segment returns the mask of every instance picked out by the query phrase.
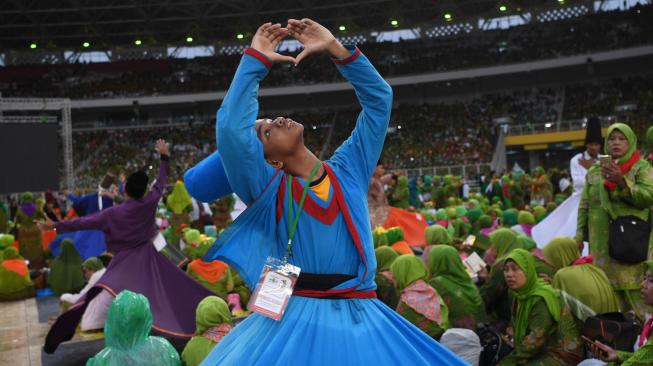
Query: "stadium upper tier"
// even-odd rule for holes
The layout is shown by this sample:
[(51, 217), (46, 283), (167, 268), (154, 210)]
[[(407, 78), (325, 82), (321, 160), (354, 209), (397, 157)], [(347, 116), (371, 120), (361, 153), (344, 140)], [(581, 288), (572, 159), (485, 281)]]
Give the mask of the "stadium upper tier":
[[(601, 12), (555, 22), (536, 22), (503, 30), (457, 32), (441, 37), (425, 37), (397, 42), (374, 42), (365, 37), (358, 39), (360, 47), (385, 77), (438, 72), (545, 59), (652, 44), (653, 40), (653, 6), (648, 5), (623, 12)], [(164, 56), (160, 58), (94, 63), (13, 65), (0, 68), (0, 91), (4, 97), (67, 97), (72, 99), (109, 98), (180, 94), (226, 90), (241, 55), (237, 48), (231, 48), (231, 54), (217, 52), (211, 56), (186, 59)], [(328, 61), (317, 57), (305, 61), (298, 67), (282, 65), (274, 67), (261, 86), (302, 85), (342, 81), (334, 67), (325, 67)]]

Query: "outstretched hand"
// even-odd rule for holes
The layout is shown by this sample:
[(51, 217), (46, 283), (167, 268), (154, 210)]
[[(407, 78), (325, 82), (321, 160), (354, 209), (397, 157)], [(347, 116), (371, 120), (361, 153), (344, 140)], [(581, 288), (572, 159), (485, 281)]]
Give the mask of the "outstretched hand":
[(279, 54), (275, 50), (279, 43), (288, 35), (289, 31), (287, 28), (282, 28), (279, 23), (275, 24), (269, 22), (260, 26), (257, 30), (254, 36), (250, 47), (260, 52), (273, 62), (289, 62), (296, 63), (295, 58)]
[(156, 141), (155, 148), (158, 153), (165, 156), (170, 156), (169, 148), (169, 144), (164, 140), (160, 139)]
[(348, 50), (342, 46), (328, 29), (316, 22), (307, 18), (301, 20), (291, 19), (288, 20), (288, 26), (289, 35), (296, 39), (304, 45), (304, 49), (296, 58), (295, 64), (299, 64), (303, 59), (312, 54), (326, 51), (333, 57), (339, 59), (347, 58), (350, 54)]
[(44, 221), (33, 221), (42, 232), (46, 231), (51, 230), (55, 227), (55, 222), (53, 221), (46, 215)]

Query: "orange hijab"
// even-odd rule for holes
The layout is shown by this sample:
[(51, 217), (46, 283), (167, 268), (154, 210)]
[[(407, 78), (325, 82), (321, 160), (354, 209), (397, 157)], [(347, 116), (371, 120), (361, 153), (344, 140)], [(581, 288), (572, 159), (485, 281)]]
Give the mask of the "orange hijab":
[(228, 266), (226, 263), (217, 260), (209, 262), (205, 262), (198, 258), (189, 263), (189, 268), (191, 269), (201, 277), (206, 280), (211, 284), (215, 283), (221, 279), (228, 268)]

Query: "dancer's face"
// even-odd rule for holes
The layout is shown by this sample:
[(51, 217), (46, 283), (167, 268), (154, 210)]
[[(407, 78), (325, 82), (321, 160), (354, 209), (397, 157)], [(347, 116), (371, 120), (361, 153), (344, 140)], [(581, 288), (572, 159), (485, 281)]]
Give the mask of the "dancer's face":
[(278, 117), (274, 119), (260, 119), (256, 121), (255, 126), (257, 135), (263, 145), (264, 155), (269, 162), (281, 162), (287, 157), (295, 153), (300, 148), (304, 146), (303, 135), (304, 126), (301, 124), (291, 119), (282, 117)]

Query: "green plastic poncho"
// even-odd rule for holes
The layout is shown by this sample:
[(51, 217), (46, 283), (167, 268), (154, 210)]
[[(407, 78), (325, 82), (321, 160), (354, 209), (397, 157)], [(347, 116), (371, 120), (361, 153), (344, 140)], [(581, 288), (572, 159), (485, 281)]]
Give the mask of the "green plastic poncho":
[(21, 300), (30, 297), (34, 296), (34, 288), (26, 265), (23, 258), (19, 255), (18, 250), (12, 246), (5, 249), (1, 255), (2, 259), (0, 266), (0, 300), (7, 301)]
[(78, 293), (84, 286), (86, 281), (82, 269), (83, 260), (79, 255), (73, 244), (73, 241), (69, 239), (64, 239), (61, 244), (61, 251), (58, 257), (53, 260), (48, 280), (51, 288), (57, 295), (61, 295), (65, 293)]
[(399, 257), (398, 253), (390, 247), (386, 246), (383, 246), (375, 249), (375, 254), (377, 262), (377, 272), (384, 272), (390, 270), (390, 267), (394, 260)]
[(416, 256), (406, 255), (401, 255), (391, 264), (390, 269), (397, 284), (397, 288), (401, 291), (416, 281), (421, 279), (426, 281), (428, 278), (428, 272), (422, 260)]
[(553, 279), (552, 286), (567, 293), (589, 307), (598, 314), (619, 311), (618, 301), (611, 285), (604, 271), (590, 263), (572, 265), (580, 256), (580, 252), (574, 239), (567, 237), (560, 237), (554, 239), (543, 248), (543, 252), (546, 259), (557, 271)]
[(435, 245), (431, 250), (429, 254), (428, 267), (431, 273), (431, 279), (429, 282), (436, 290), (444, 300), (449, 309), (449, 317), (453, 327), (461, 327), (474, 330), (478, 321), (485, 321), (486, 317), (484, 304), (477, 288), (466, 271), (456, 249), (452, 247), (444, 245)]
[(204, 334), (207, 330), (225, 325), (215, 330), (219, 333), (218, 337), (226, 335), (231, 328), (232, 324), (231, 314), (227, 303), (219, 297), (213, 296), (209, 296), (202, 300), (199, 304), (196, 311), (196, 335), (188, 342), (183, 351), (181, 357), (186, 366), (198, 366), (217, 344), (214, 340), (207, 338)]
[(519, 212), (518, 217), (518, 224), (529, 224), (534, 225), (535, 223), (535, 218), (532, 213), (523, 210)]
[(124, 289), (115, 299), (110, 306), (107, 312), (104, 331), (105, 337), (105, 348), (87, 361), (86, 366), (122, 366), (127, 365), (158, 366), (176, 366), (181, 365), (178, 353), (166, 339), (159, 337), (149, 336), (152, 325), (152, 317), (149, 302), (145, 296)]
[(174, 213), (178, 215), (186, 211), (189, 207), (192, 208), (192, 201), (191, 197), (187, 191), (183, 182), (177, 180), (171, 194), (167, 196), (166, 203), (168, 208)]
[(511, 291), (517, 302), (517, 309), (516, 314), (513, 318), (514, 340), (515, 344), (520, 344), (525, 336), (528, 328), (531, 310), (533, 306), (539, 298), (543, 299), (550, 314), (555, 321), (559, 323), (561, 311), (561, 302), (559, 293), (552, 287), (539, 278), (535, 266), (535, 259), (529, 252), (523, 249), (515, 249), (505, 258), (515, 262), (526, 276), (526, 282), (524, 286), (518, 289)]

